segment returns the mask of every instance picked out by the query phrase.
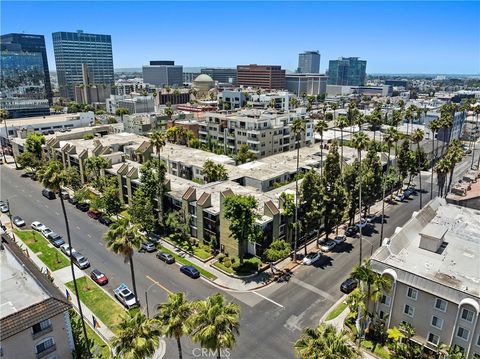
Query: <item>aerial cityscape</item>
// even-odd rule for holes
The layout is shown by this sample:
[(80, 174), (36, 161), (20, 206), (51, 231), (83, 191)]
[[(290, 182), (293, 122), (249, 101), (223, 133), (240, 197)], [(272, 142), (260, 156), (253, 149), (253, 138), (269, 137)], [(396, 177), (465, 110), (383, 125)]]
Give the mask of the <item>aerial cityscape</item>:
[(0, 6), (0, 357), (10, 359), (176, 358), (337, 359), (480, 359), (480, 2), (430, 2), (152, 1), (1, 1)]

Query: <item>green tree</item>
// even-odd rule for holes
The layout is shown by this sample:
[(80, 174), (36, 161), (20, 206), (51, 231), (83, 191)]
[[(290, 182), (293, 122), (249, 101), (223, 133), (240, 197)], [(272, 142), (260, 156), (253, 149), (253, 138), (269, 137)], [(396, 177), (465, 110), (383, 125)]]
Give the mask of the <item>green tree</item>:
[(192, 317), (194, 313), (192, 304), (185, 297), (183, 293), (170, 293), (168, 296), (168, 301), (159, 305), (158, 308), (158, 312), (155, 317), (159, 324), (162, 332), (164, 335), (170, 338), (174, 338), (177, 342), (177, 346), (179, 354), (179, 358), (182, 359), (183, 354), (182, 353), (181, 339), (182, 337), (190, 334), (192, 328), (191, 325)]
[(445, 195), (449, 192), (453, 180), (453, 176), (456, 165), (458, 163), (463, 159), (464, 153), (463, 148), (462, 150), (460, 142), (458, 139), (454, 139), (449, 145), (447, 153), (445, 157), (449, 164), (450, 168), (450, 176), (449, 181)]
[(161, 159), (161, 151), (164, 147), (166, 143), (165, 134), (159, 131), (154, 131), (150, 137), (150, 141), (155, 150), (157, 154), (156, 168), (158, 180), (157, 185), (157, 195), (158, 217), (158, 223), (160, 227), (162, 226), (163, 214), (163, 192), (166, 173), (166, 169), (164, 164)]
[(165, 222), (168, 231), (174, 238), (178, 238), (179, 240), (188, 241), (191, 245), (190, 240), (190, 224), (189, 226), (190, 219), (188, 215), (182, 210), (177, 211), (170, 211), (167, 216)]
[(344, 156), (343, 155), (343, 129), (349, 126), (349, 122), (346, 116), (344, 115), (339, 115), (336, 121), (336, 125), (339, 129), (340, 127), (341, 135), (341, 139), (340, 143), (341, 149), (341, 158), (342, 160), (340, 164), (340, 168), (342, 168), (342, 164)]
[(281, 207), (281, 213), (285, 220), (285, 228), (286, 236), (285, 234), (286, 241), (290, 244), (293, 242), (291, 237), (293, 226), (293, 221), (295, 208), (294, 195), (283, 191), (280, 195)]
[(136, 359), (152, 357), (159, 346), (159, 338), (161, 334), (159, 327), (156, 320), (148, 318), (140, 312), (127, 312), (122, 315), (120, 323), (117, 325), (114, 338), (110, 342), (112, 348), (115, 354), (115, 358), (126, 359)]
[(104, 209), (105, 213), (109, 216), (116, 215), (121, 212), (122, 206), (119, 195), (120, 193), (117, 183), (111, 183), (104, 188), (100, 197), (100, 205), (102, 209)]
[(438, 196), (442, 197), (444, 192), (447, 175), (450, 169), (450, 165), (448, 159), (444, 158), (443, 158), (439, 160), (435, 166), (435, 170), (437, 175)]
[(155, 218), (152, 201), (144, 192), (143, 188), (139, 188), (134, 192), (132, 201), (128, 208), (128, 212), (130, 216), (132, 223), (138, 225), (139, 227), (148, 231), (154, 231), (156, 226), (155, 225), (156, 220)]
[(272, 242), (264, 253), (264, 256), (267, 261), (272, 263), (284, 258), (287, 257), (291, 250), (291, 246), (286, 241), (278, 239), (277, 239), (273, 241)]
[(86, 140), (90, 140), (94, 138), (95, 136), (91, 133), (85, 133), (87, 134), (83, 135), (83, 139)]
[[(63, 215), (65, 223), (65, 227), (67, 235), (67, 241), (70, 248), (73, 248), (72, 244), (67, 214), (63, 198), (60, 194), (62, 187), (66, 184), (68, 176), (61, 163), (57, 161), (50, 161), (39, 171), (39, 181), (45, 187), (50, 189), (56, 193), (60, 201)], [(78, 289), (72, 256), (69, 256), (71, 273), (74, 284), (74, 289), (77, 300), (77, 304), (82, 324), (83, 335), (88, 344), (88, 338)], [(87, 352), (87, 358), (90, 358), (90, 352)]]
[(206, 162), (205, 160), (202, 170), (202, 174), (203, 172), (205, 182), (210, 183), (210, 182), (223, 181), (225, 180), (229, 177), (225, 168), (222, 164), (217, 164), (211, 160), (207, 160)]
[(397, 164), (400, 177), (400, 181), (403, 182), (408, 175), (411, 167), (411, 163), (412, 159), (410, 148), (410, 143), (408, 139), (407, 139), (403, 141), (403, 142), (400, 149), (397, 160)]
[(428, 128), (430, 129), (432, 136), (432, 157), (430, 165), (431, 165), (431, 173), (430, 194), (430, 199), (433, 199), (433, 186), (434, 180), (433, 182), (434, 169), (437, 156), (435, 145), (435, 138), (437, 133), (438, 135), (438, 131), (440, 128), (439, 120), (438, 119), (434, 119), (428, 123)]
[(192, 334), (193, 341), (199, 343), (204, 348), (216, 351), (218, 359), (221, 358), (223, 349), (232, 349), (235, 345), (236, 341), (236, 337), (239, 333), (239, 326), (240, 308), (238, 304), (234, 303), (227, 303), (221, 294), (217, 293), (208, 297), (206, 300), (195, 303), (195, 314), (193, 318), (193, 322), (194, 330)]
[[(295, 118), (292, 122), (291, 126), (291, 130), (295, 137), (297, 153), (296, 164), (295, 189), (295, 216), (294, 220), (295, 224), (295, 229), (294, 252), (294, 256), (293, 260), (296, 261), (297, 252), (298, 236), (299, 231), (298, 214), (298, 207), (299, 189), (298, 185), (299, 173), (299, 161), (300, 153), (299, 153), (301, 145), (300, 142), (302, 136), (306, 131), (305, 122), (300, 118)], [(306, 252), (306, 245), (305, 250)]]
[(237, 164), (242, 164), (256, 159), (256, 157), (249, 149), (248, 145), (244, 144), (241, 144), (234, 158)]
[(45, 143), (45, 137), (41, 134), (36, 133), (32, 133), (27, 136), (27, 138), (25, 144), (25, 151), (29, 152), (35, 155), (35, 157), (39, 160), (41, 160), (42, 156), (42, 147)]
[(362, 185), (364, 189), (363, 206), (364, 214), (366, 215), (368, 210), (371, 206), (375, 204), (378, 197), (382, 190), (382, 165), (378, 154), (376, 150), (375, 146), (370, 145), (365, 159), (363, 164), (362, 175)]
[(141, 187), (149, 199), (154, 203), (155, 199), (157, 201), (158, 215), (158, 224), (160, 228), (163, 226), (164, 219), (163, 200), (163, 194), (165, 190), (166, 174), (166, 167), (164, 162), (153, 159), (146, 162), (141, 166), (140, 171), (142, 180)]
[(121, 117), (121, 121), (123, 124), (123, 119), (124, 115), (128, 115), (129, 114), (129, 110), (126, 108), (121, 107), (116, 109), (115, 114), (116, 116), (120, 116)]
[[(315, 132), (319, 134), (321, 138), (320, 143), (321, 143), (320, 162), (320, 174), (322, 177), (323, 173), (323, 146), (324, 142), (323, 141), (323, 137), (324, 133), (328, 130), (328, 125), (325, 120), (321, 119), (316, 122), (316, 123), (314, 128)], [(343, 155), (341, 160), (343, 161)]]
[(424, 167), (421, 161), (422, 161), (421, 157), (421, 149), (420, 144), (423, 140), (425, 135), (424, 131), (420, 129), (417, 129), (412, 132), (412, 142), (417, 145), (417, 150), (416, 155), (417, 161), (419, 182), (420, 204), (420, 210), (423, 206), (422, 189), (422, 183), (421, 172), (420, 172), (423, 168)]
[(174, 112), (171, 106), (166, 106), (165, 110), (164, 108), (164, 113), (168, 118), (169, 121), (172, 121), (172, 117), (174, 113)]
[(254, 241), (259, 237), (258, 228), (255, 222), (258, 217), (257, 213), (255, 211), (257, 204), (255, 197), (251, 196), (236, 195), (232, 195), (225, 198), (225, 218), (229, 220), (230, 222), (229, 228), (231, 232), (231, 236), (233, 236), (238, 243), (238, 251), (241, 266), (243, 263), (243, 259), (246, 252), (246, 246), (248, 241)]
[(359, 179), (360, 167), (358, 159), (355, 159), (353, 163), (344, 167), (343, 174), (343, 183), (348, 197), (348, 201), (347, 203), (348, 207), (347, 212), (349, 220), (349, 225), (352, 225), (355, 215), (358, 203), (359, 187)]
[(112, 223), (104, 237), (105, 240), (109, 249), (116, 254), (121, 254), (124, 258), (125, 262), (129, 262), (132, 280), (133, 292), (138, 304), (138, 299), (136, 285), (133, 257), (134, 252), (139, 249), (141, 244), (144, 240), (144, 238), (139, 232), (140, 228), (136, 225), (130, 225), (127, 219), (122, 218)]
[(22, 168), (29, 169), (33, 172), (35, 172), (38, 167), (39, 167), (41, 162), (39, 160), (33, 153), (26, 151), (17, 156), (16, 160), (18, 165)]
[[(300, 225), (303, 233), (307, 234), (311, 233), (315, 230), (318, 230), (317, 237), (320, 237), (321, 220), (323, 212), (322, 202), (323, 204), (322, 189), (322, 179), (317, 171), (311, 170), (304, 175), (299, 195), (301, 213), (302, 213), (301, 222), (294, 222), (294, 228), (298, 233)], [(296, 201), (295, 206), (296, 210), (298, 207), (298, 201)]]
[(101, 179), (104, 174), (104, 170), (109, 167), (109, 161), (103, 157), (99, 156), (92, 156), (87, 158), (85, 162), (85, 168), (89, 178), (94, 186), (99, 189), (102, 189), (103, 184)]
[(77, 102), (73, 101), (72, 101), (68, 103), (67, 109), (67, 113), (76, 113), (81, 112), (81, 110), (80, 106)]

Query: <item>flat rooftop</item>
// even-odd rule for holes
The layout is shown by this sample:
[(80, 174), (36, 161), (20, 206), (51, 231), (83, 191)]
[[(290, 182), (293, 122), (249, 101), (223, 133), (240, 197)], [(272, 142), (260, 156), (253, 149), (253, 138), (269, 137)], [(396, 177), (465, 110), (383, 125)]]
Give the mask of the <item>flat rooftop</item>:
[(69, 113), (67, 114), (58, 114), (46, 116), (29, 117), (16, 119), (7, 119), (7, 126), (22, 127), (52, 123), (53, 122), (63, 122), (70, 121), (79, 120), (80, 116), (80, 113)]
[[(402, 277), (414, 286), (418, 286), (433, 293), (439, 293), (444, 297), (456, 302), (461, 298), (460, 293), (467, 293), (473, 297), (480, 298), (480, 212), (467, 208), (449, 204), (442, 198), (436, 198), (428, 204), (399, 231), (391, 237), (389, 243), (379, 248), (372, 257), (372, 267), (380, 268), (382, 264), (402, 270), (406, 274)], [(419, 248), (421, 233), (437, 235), (444, 233), (444, 243), (436, 253), (428, 250)], [(428, 281), (419, 281), (418, 276)]]

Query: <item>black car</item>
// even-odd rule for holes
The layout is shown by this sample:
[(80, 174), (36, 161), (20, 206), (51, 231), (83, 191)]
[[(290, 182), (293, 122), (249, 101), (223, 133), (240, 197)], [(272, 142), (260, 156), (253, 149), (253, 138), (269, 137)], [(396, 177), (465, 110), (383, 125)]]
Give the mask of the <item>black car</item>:
[(158, 242), (159, 244), (161, 240), (161, 236), (157, 234), (152, 232), (148, 232), (147, 235), (148, 240), (153, 243), (157, 244)]
[(51, 200), (52, 200), (56, 198), (55, 193), (51, 190), (46, 188), (42, 190), (42, 195), (47, 198)]
[(194, 279), (199, 278), (200, 276), (200, 274), (198, 270), (192, 266), (188, 265), (183, 265), (185, 266), (180, 267), (180, 271), (186, 275)]
[(345, 231), (345, 235), (349, 237), (354, 237), (358, 232), (358, 227), (356, 226), (349, 226)]
[(100, 216), (98, 219), (98, 221), (102, 224), (107, 225), (105, 226), (110, 226), (113, 222), (109, 217), (105, 216)]
[(73, 197), (69, 197), (68, 200), (68, 202), (72, 204), (73, 205), (75, 205), (79, 202)]
[(164, 252), (158, 252), (156, 255), (157, 258), (163, 261), (168, 264), (172, 264), (175, 263), (175, 258), (171, 254)]
[(76, 204), (76, 208), (82, 211), (83, 212), (87, 212), (89, 210), (90, 206), (88, 203), (82, 202), (84, 203), (78, 203)]
[(348, 278), (341, 284), (340, 289), (343, 293), (348, 294), (352, 292), (358, 285), (358, 281), (357, 280), (352, 278)]

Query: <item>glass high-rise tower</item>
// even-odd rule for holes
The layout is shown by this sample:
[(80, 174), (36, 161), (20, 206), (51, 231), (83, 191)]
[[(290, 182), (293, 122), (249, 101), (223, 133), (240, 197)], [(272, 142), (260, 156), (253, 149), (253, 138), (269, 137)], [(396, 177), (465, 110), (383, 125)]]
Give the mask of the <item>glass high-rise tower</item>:
[(58, 81), (61, 96), (70, 99), (74, 99), (74, 86), (82, 83), (82, 64), (87, 64), (92, 80), (92, 84), (99, 85), (114, 85), (114, 77), (111, 35), (90, 34), (79, 31), (75, 32), (56, 32), (52, 34)]
[(337, 60), (329, 60), (328, 79), (328, 84), (331, 85), (356, 86), (361, 86), (365, 85), (366, 73), (366, 65), (367, 61), (361, 60), (357, 57), (350, 57), (348, 58), (342, 57)]
[(299, 55), (298, 66), (298, 72), (301, 73), (319, 73), (320, 67), (320, 55), (319, 51), (305, 51), (304, 53), (300, 53)]

